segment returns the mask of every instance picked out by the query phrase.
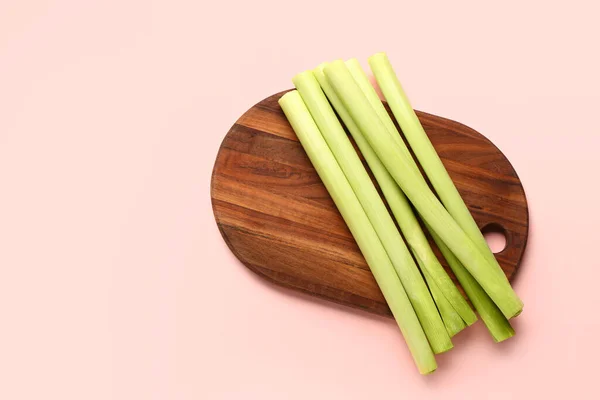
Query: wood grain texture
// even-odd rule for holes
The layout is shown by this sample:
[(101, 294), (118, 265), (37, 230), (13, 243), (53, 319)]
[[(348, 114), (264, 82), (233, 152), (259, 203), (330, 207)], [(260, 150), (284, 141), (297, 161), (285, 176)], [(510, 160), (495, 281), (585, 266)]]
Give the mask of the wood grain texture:
[[(212, 205), (218, 227), (229, 248), (244, 265), (274, 283), (342, 304), (363, 309), (376, 314), (392, 316), (384, 299), (354, 240), (276, 101), (286, 92), (281, 92), (269, 97), (252, 107), (234, 124), (223, 141), (214, 166), (211, 184)], [(526, 248), (529, 221), (526, 197), (519, 178), (508, 160), (489, 140), (469, 127), (447, 119), (417, 111), (418, 116), (480, 228), (502, 230), (507, 238), (506, 248), (495, 256), (510, 280), (514, 277)], [(445, 260), (440, 259), (448, 271)]]

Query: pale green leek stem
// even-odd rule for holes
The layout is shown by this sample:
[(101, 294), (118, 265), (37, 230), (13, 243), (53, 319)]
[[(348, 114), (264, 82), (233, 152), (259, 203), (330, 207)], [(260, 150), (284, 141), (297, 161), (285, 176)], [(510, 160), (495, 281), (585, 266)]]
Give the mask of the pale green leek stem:
[(423, 375), (433, 372), (437, 367), (434, 355), (414, 310), (391, 262), (379, 238), (353, 190), (322, 136), (301, 97), (297, 91), (291, 91), (280, 98), (279, 103), (312, 163), (353, 235), (373, 274), (396, 320), (419, 370)]
[[(507, 319), (475, 280), (460, 262), (443, 243), (431, 228), (426, 225), (426, 227), (438, 245), (448, 263), (477, 311), (496, 342), (500, 342), (514, 336), (514, 330)], [(347, 60), (346, 64), (355, 80), (390, 132), (402, 149), (407, 158), (411, 160), (415, 171), (422, 175), (387, 111), (384, 106), (357, 60)], [(345, 115), (350, 119), (350, 126), (357, 130), (356, 126), (344, 108), (340, 114), (338, 107), (343, 108), (337, 96), (333, 93), (338, 104), (331, 102), (340, 116)], [(395, 182), (386, 171), (387, 179)], [(449, 319), (440, 312), (445, 322)], [(423, 234), (420, 240), (426, 240)], [(407, 238), (410, 247), (411, 241)], [(372, 149), (368, 149), (372, 154)]]
[[(321, 64), (313, 72), (330, 102), (352, 136), (376, 179), (405, 237), (409, 243), (413, 255), (426, 253), (427, 249), (431, 250), (409, 203), (407, 199), (394, 180), (385, 168), (356, 125), (326, 79), (323, 70), (325, 64)], [(456, 319), (463, 320), (453, 307), (446, 307), (450, 304), (442, 294), (438, 293), (439, 289), (431, 275), (427, 282), (450, 337), (456, 334), (461, 328), (461, 324)], [(424, 258), (415, 257), (419, 263)], [(421, 271), (425, 270), (424, 265), (420, 265)], [(421, 230), (422, 238), (416, 234)], [(417, 251), (420, 247), (423, 251)], [(431, 251), (431, 255), (437, 260)], [(427, 258), (430, 262), (433, 258)]]
[(312, 71), (305, 71), (295, 76), (292, 80), (324, 138), (345, 175), (382, 243), (397, 272), (425, 332), (435, 354), (452, 349), (452, 343), (432, 297), (409, 251), (361, 161), (321, 88)]
[(522, 308), (522, 303), (505, 279), (501, 279), (494, 273), (494, 269), (471, 240), (450, 215), (418, 174), (413, 169), (409, 160), (404, 157), (400, 146), (391, 138), (384, 125), (356, 83), (343, 61), (335, 61), (324, 67), (324, 73), (351, 116), (366, 137), (369, 143), (392, 176), (423, 218), (436, 232), (485, 290), (507, 317), (517, 315)]
[[(406, 197), (403, 195), (401, 200), (406, 204), (402, 208), (402, 215), (395, 216), (407, 241), (421, 268), (427, 269), (430, 275), (446, 298), (469, 327), (477, 320), (476, 315), (446, 272), (435, 255)], [(402, 150), (405, 157), (417, 175), (425, 182), (418, 168), (389, 115), (370, 82), (366, 74), (357, 59), (350, 59), (345, 63), (355, 81), (385, 126), (387, 131)], [(392, 177), (388, 178), (396, 185)]]
[[(385, 53), (379, 53), (369, 58), (369, 63), (377, 81), (405, 136), (429, 179), (445, 207), (486, 260), (490, 267), (489, 274), (496, 274), (496, 281), (504, 281), (504, 287), (510, 287), (508, 280), (486, 242), (481, 231), (474, 220), (423, 128), (410, 103)], [(491, 296), (507, 318), (514, 317), (522, 311), (523, 304), (511, 287), (511, 298), (509, 302), (500, 301), (500, 304)], [(487, 287), (480, 282), (486, 291)], [(473, 276), (479, 281), (478, 276)]]

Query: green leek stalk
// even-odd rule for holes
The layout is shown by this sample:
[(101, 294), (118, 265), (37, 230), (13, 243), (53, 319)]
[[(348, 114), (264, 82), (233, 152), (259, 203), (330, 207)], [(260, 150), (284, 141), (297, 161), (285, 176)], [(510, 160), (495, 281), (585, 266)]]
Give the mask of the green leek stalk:
[(522, 309), (522, 303), (506, 279), (501, 279), (477, 247), (459, 226), (422, 179), (413, 169), (410, 161), (404, 156), (400, 146), (391, 138), (385, 126), (358, 86), (344, 62), (338, 60), (326, 65), (324, 69), (325, 75), (353, 119), (388, 171), (424, 219), (434, 230), (469, 271), (508, 318), (517, 315)]
[(295, 76), (292, 80), (326, 142), (350, 184), (393, 264), (425, 332), (435, 354), (452, 349), (452, 343), (432, 297), (409, 251), (368, 174), (321, 88), (312, 71), (305, 71)]
[[(446, 209), (466, 234), (486, 260), (489, 266), (489, 274), (495, 274), (498, 282), (503, 281), (503, 287), (510, 287), (509, 282), (489, 247), (477, 225), (424, 130), (409, 101), (385, 53), (379, 53), (369, 58), (369, 63), (377, 81), (393, 113), (416, 156)], [(513, 293), (510, 306), (504, 302), (500, 304), (492, 297), (508, 319), (517, 315), (522, 311), (523, 303), (511, 289)], [(485, 285), (480, 282), (486, 291)]]
[(515, 332), (510, 323), (479, 284), (472, 276), (433, 230), (429, 229), (432, 237), (452, 270), (486, 326), (495, 342), (500, 342), (514, 336)]
[[(509, 322), (477, 282), (435, 233), (432, 229), (426, 226), (466, 293), (495, 341), (499, 342), (514, 336), (514, 331)], [(408, 149), (380, 100), (378, 96), (358, 62), (354, 60), (347, 60), (346, 64), (357, 83), (387, 127), (403, 150), (413, 162), (414, 169), (421, 174)], [(443, 319), (447, 326), (448, 317), (444, 318), (444, 313), (440, 310)]]
[[(406, 197), (402, 194), (402, 199), (405, 204), (401, 215), (396, 218), (422, 270), (426, 268), (446, 298), (468, 326), (472, 325), (477, 319), (476, 315), (446, 272), (435, 255)], [(357, 59), (350, 59), (345, 63), (355, 81), (385, 126), (387, 131), (402, 150), (405, 157), (417, 175), (425, 182), (418, 168), (389, 115), (378, 96)], [(388, 174), (389, 180), (398, 186)], [(406, 220), (404, 229), (402, 228), (403, 220)]]
[[(514, 331), (509, 322), (481, 287), (460, 262), (441, 241), (434, 231), (426, 225), (429, 231), (458, 280), (488, 329), (494, 341), (500, 342), (514, 336)], [(357, 60), (353, 59), (345, 62), (355, 80), (390, 132), (412, 163), (415, 170), (421, 175), (417, 165), (387, 112), (370, 82)], [(345, 109), (340, 113), (339, 107), (343, 107), (334, 92), (336, 102), (331, 101), (340, 116), (345, 115), (351, 120)], [(440, 306), (436, 300), (444, 321), (448, 327), (449, 316), (445, 316)], [(403, 229), (404, 235), (412, 249), (411, 242)], [(351, 127), (358, 129), (352, 120)], [(386, 170), (387, 180), (394, 180), (388, 175)], [(326, 82), (327, 87), (332, 91), (330, 85)], [(350, 124), (342, 117), (347, 126)], [(423, 234), (420, 240), (426, 240)], [(372, 149), (368, 148), (372, 154)]]
[[(425, 269), (424, 260), (430, 263), (438, 261), (428, 243), (415, 216), (408, 200), (373, 150), (358, 127), (354, 122), (326, 79), (323, 70), (325, 64), (320, 64), (313, 72), (325, 94), (350, 133), (374, 175), (408, 243), (410, 248), (422, 271)], [(429, 278), (427, 282), (448, 332), (451, 337), (460, 331), (461, 325), (457, 318), (463, 320), (453, 309), (451, 309), (444, 303), (445, 297), (442, 293), (438, 294), (439, 288), (434, 279), (429, 274), (424, 277)], [(420, 258), (417, 254), (424, 254)], [(456, 286), (450, 281), (451, 286)]]
[(348, 181), (322, 136), (316, 124), (298, 92), (293, 90), (282, 96), (279, 103), (312, 163), (349, 228), (368, 264), (405, 339), (420, 373), (427, 374), (434, 372), (437, 366), (434, 355), (416, 314), (391, 262), (379, 238)]

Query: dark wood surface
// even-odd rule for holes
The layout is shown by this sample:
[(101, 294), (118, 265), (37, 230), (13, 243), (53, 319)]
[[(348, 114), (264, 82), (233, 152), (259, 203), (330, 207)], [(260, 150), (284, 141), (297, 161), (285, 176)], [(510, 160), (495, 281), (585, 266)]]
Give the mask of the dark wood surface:
[[(363, 309), (376, 314), (391, 315), (382, 295), (355, 242), (277, 103), (283, 91), (262, 101), (251, 108), (234, 124), (222, 142), (213, 170), (211, 185), (211, 195), (214, 214), (219, 230), (230, 249), (242, 263), (259, 275), (277, 284), (342, 304)], [(508, 160), (489, 140), (469, 127), (447, 119), (417, 111), (419, 118), (480, 228), (504, 231), (507, 243), (505, 249), (496, 256), (509, 279), (515, 275), (525, 250), (528, 234), (528, 210), (525, 194), (519, 178)]]

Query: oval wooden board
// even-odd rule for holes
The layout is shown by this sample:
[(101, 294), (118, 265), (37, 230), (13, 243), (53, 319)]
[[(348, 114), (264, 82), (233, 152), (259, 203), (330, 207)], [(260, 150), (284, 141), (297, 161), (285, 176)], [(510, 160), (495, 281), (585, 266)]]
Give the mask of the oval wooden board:
[[(211, 193), (214, 215), (221, 233), (230, 249), (243, 264), (261, 276), (277, 284), (342, 304), (363, 309), (376, 314), (392, 316), (384, 299), (354, 240), (276, 101), (286, 92), (281, 92), (269, 97), (249, 109), (231, 128), (222, 143), (212, 172)], [(505, 233), (507, 245), (496, 257), (509, 279), (515, 275), (525, 250), (528, 234), (528, 210), (525, 194), (519, 178), (507, 158), (489, 140), (469, 127), (447, 119), (417, 111), (419, 118), (480, 228), (493, 227)]]

